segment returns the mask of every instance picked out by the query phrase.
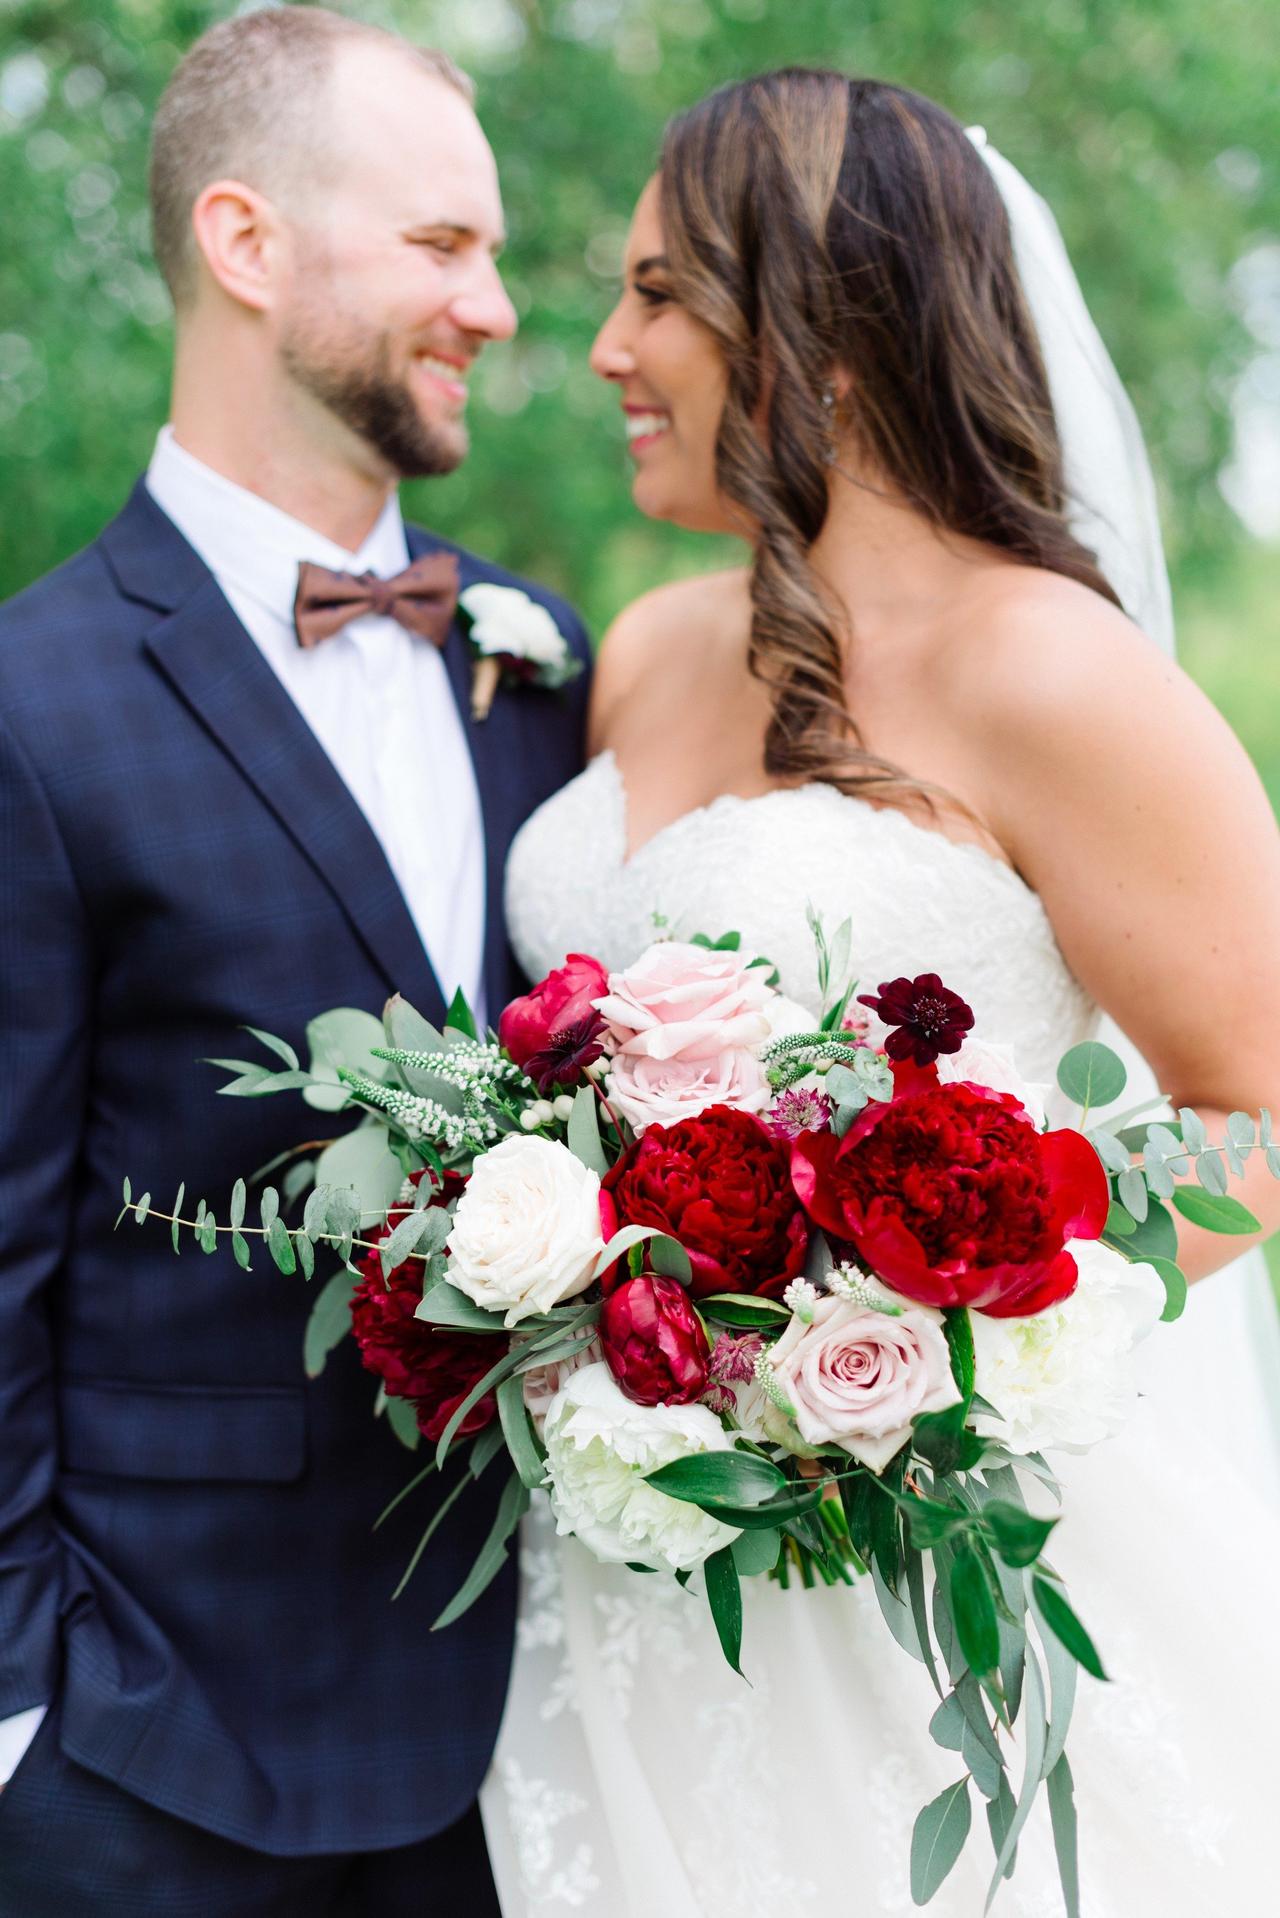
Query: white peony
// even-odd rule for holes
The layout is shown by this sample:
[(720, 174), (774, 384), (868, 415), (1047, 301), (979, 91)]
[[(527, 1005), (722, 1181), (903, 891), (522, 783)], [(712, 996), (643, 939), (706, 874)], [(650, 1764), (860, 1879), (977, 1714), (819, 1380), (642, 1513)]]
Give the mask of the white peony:
[(769, 1025), (768, 1039), (765, 1043), (802, 1034), (816, 1034), (819, 1028), (819, 1021), (805, 1006), (781, 993), (775, 993), (761, 1008)]
[(1046, 1123), (1046, 1101), (1052, 1089), (1048, 1084), (1025, 1080), (1018, 1070), (1013, 1050), (1009, 1047), (966, 1038), (957, 1053), (940, 1055), (937, 1061), (938, 1077), (944, 1083), (962, 1081), (978, 1085), (997, 1092), (1009, 1093), (1018, 1098), (1031, 1120), (1041, 1130)]
[(482, 654), (507, 656), (545, 666), (563, 665), (568, 653), (567, 643), (550, 612), (519, 589), (481, 582), (466, 589), (459, 597), (459, 604), (472, 620), (470, 638)]
[(600, 1223), (600, 1178), (561, 1143), (521, 1134), (510, 1136), (476, 1159), (469, 1181), (457, 1205), (446, 1247), (449, 1257), (447, 1279), (482, 1308), (504, 1312), (507, 1328), (584, 1291), (591, 1281), (595, 1261), (605, 1246)]
[(524, 1403), (540, 1435), (547, 1412), (567, 1380), (572, 1374), (588, 1365), (603, 1362), (603, 1351), (598, 1336), (588, 1329), (584, 1331), (573, 1351), (561, 1359), (532, 1367), (522, 1374)]
[(624, 1396), (605, 1363), (585, 1366), (569, 1377), (547, 1413), (544, 1429), (550, 1497), (560, 1535), (573, 1534), (602, 1562), (644, 1564), (656, 1570), (678, 1571), (695, 1567), (738, 1535), (736, 1530), (703, 1513), (696, 1505), (667, 1496), (644, 1482), (645, 1476), (676, 1459), (697, 1453), (733, 1450), (733, 1440), (710, 1410), (697, 1404), (640, 1406)]
[(994, 1318), (972, 1309), (977, 1393), (998, 1409), (999, 1419), (974, 1411), (973, 1428), (1017, 1454), (1056, 1449), (1081, 1453), (1118, 1432), (1131, 1416), (1139, 1399), (1132, 1350), (1153, 1329), (1165, 1305), (1165, 1289), (1155, 1269), (1143, 1262), (1129, 1262), (1115, 1250), (1094, 1241), (1072, 1241), (1069, 1248), (1080, 1270), (1074, 1293), (1045, 1311), (1026, 1318)]

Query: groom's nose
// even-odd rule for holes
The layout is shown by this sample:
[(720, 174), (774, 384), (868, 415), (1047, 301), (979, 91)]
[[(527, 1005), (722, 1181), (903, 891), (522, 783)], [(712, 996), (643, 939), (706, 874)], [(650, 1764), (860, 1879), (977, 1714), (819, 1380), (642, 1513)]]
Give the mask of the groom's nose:
[(449, 316), (461, 330), (493, 341), (506, 341), (516, 333), (519, 317), (501, 279), (496, 262), (489, 255), (478, 253), (466, 284), (458, 289), (449, 305)]

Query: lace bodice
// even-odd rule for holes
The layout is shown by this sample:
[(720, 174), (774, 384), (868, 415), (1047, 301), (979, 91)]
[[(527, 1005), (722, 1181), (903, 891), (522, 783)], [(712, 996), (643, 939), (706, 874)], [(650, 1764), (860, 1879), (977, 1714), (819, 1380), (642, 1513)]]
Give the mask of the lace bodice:
[(512, 846), (507, 879), (507, 922), (517, 956), (531, 978), (539, 978), (570, 951), (587, 950), (612, 969), (628, 964), (663, 930), (676, 937), (737, 930), (746, 948), (767, 954), (780, 971), (783, 991), (815, 1010), (818, 1000), (816, 958), (804, 908), (811, 903), (832, 933), (846, 916), (853, 926), (853, 961), (863, 990), (905, 973), (935, 970), (974, 1007), (979, 1035), (1014, 1048), (1020, 1069), (1030, 1080), (1052, 1080), (1062, 1051), (1092, 1030), (1095, 1008), (1066, 966), (1044, 908), (1022, 878), (980, 847), (955, 842), (893, 810), (876, 807), (819, 783), (748, 798), (725, 795), (664, 827), (628, 860), (626, 793), (614, 755), (607, 750), (530, 818)]

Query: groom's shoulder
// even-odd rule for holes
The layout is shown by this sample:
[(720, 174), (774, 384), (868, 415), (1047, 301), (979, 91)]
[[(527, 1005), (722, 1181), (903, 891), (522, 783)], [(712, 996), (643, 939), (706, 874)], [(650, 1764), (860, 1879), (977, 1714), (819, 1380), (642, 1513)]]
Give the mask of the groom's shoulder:
[(0, 671), (7, 679), (15, 673), (28, 677), (58, 676), (70, 652), (83, 659), (84, 642), (105, 640), (122, 603), (99, 540), (95, 541), (0, 604)]
[(548, 610), (576, 653), (585, 661), (590, 661), (591, 649), (587, 628), (576, 608), (562, 595), (538, 580), (515, 572), (421, 526), (412, 525), (407, 528), (411, 550), (415, 555), (428, 550), (445, 550), (458, 556), (461, 590), (476, 584), (494, 584), (519, 590)]

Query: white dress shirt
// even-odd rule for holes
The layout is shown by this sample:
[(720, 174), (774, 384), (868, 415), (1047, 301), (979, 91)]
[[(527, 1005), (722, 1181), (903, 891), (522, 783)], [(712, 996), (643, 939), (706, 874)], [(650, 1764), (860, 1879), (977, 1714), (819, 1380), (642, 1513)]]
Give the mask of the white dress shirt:
[[(213, 470), (182, 448), (167, 425), (159, 435), (145, 483), (154, 499), (208, 566), (226, 598), (322, 745), (381, 844), (448, 1003), (459, 985), (484, 1027), (485, 847), (480, 801), (465, 733), (439, 649), (385, 617), (364, 615), (309, 650), (297, 644), (292, 615), (299, 562), (305, 559), (335, 570), (393, 575), (410, 563), (399, 503), (392, 496), (358, 552), (351, 553)], [(0, 1722), (0, 1787), (8, 1781), (39, 1727), (45, 1708), (37, 1706)]]

